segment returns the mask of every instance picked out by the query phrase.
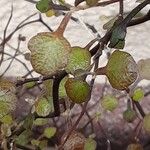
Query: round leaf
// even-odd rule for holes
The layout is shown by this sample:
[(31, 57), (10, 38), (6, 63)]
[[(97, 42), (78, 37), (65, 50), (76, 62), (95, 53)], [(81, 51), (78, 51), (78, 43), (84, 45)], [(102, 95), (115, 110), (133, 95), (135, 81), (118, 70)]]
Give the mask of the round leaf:
[(43, 97), (39, 98), (38, 100), (35, 104), (35, 109), (36, 113), (40, 116), (44, 116), (42, 117), (46, 116), (51, 112), (52, 112), (53, 107), (50, 103), (50, 102), (47, 98)]
[(40, 33), (35, 36), (31, 38), (28, 44), (28, 47), (31, 52), (31, 63), (35, 71), (43, 75), (52, 75), (56, 73), (65, 67), (66, 67), (67, 63), (68, 55), (70, 51), (70, 45), (66, 39), (62, 37), (58, 37), (51, 33), (48, 32), (44, 33)]
[(133, 100), (138, 101), (142, 100), (144, 97), (144, 91), (140, 88), (138, 88), (134, 90), (132, 98)]
[(50, 138), (51, 138), (55, 135), (56, 131), (56, 128), (54, 127), (47, 127), (49, 128), (45, 128), (44, 133), (43, 133), (45, 137)]
[(88, 70), (90, 68), (91, 56), (90, 52), (87, 50), (83, 48), (77, 47), (73, 47), (71, 50), (71, 51), (68, 58), (68, 63), (66, 69), (67, 72), (70, 73), (74, 74), (75, 71), (80, 69), (81, 70)]
[(37, 2), (36, 7), (41, 13), (47, 12), (49, 8), (49, 0), (39, 0), (41, 1)]
[(85, 143), (84, 148), (84, 150), (96, 150), (97, 143), (96, 142), (96, 141), (91, 138), (88, 138)]
[(4, 117), (6, 115), (10, 113), (15, 110), (16, 106), (16, 97), (12, 92), (4, 91), (0, 91), (0, 119)]

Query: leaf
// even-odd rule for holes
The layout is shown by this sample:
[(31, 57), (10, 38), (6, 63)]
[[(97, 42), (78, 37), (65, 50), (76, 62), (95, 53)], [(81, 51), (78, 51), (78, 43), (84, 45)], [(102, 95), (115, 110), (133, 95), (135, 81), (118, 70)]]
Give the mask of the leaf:
[(56, 128), (54, 127), (47, 127), (49, 128), (45, 128), (44, 131), (43, 135), (48, 138), (52, 138), (55, 134), (56, 132)]
[(40, 149), (42, 150), (47, 147), (48, 143), (48, 141), (46, 140), (41, 140), (39, 146)]
[(55, 15), (55, 11), (52, 9), (49, 10), (45, 13), (47, 17), (51, 17)]
[(33, 87), (37, 84), (33, 81), (31, 82), (25, 83), (24, 86), (28, 89), (34, 88)]
[(33, 124), (34, 118), (35, 118), (33, 114), (29, 114), (25, 119), (23, 125), (24, 128), (27, 129), (31, 129)]
[(40, 142), (39, 140), (32, 139), (31, 142), (31, 144), (35, 146), (39, 146)]
[(67, 96), (65, 88), (65, 84), (68, 78), (69, 77), (66, 77), (62, 79), (60, 83), (59, 90), (59, 97), (62, 98), (66, 98)]
[(139, 61), (138, 62), (138, 66), (140, 77), (143, 79), (150, 80), (150, 58), (146, 59), (142, 59)]
[(0, 119), (1, 122), (5, 124), (11, 125), (13, 123), (13, 119), (11, 115), (9, 114)]
[(44, 118), (37, 118), (36, 121), (35, 119), (33, 124), (37, 126), (42, 126), (47, 124), (48, 123), (48, 119)]
[(36, 113), (40, 116), (44, 116), (42, 117), (49, 115), (49, 113), (53, 111), (52, 99), (50, 96), (48, 101), (48, 99), (44, 97), (40, 97), (36, 103), (35, 104), (35, 109)]
[(49, 0), (39, 0), (41, 1), (37, 2), (36, 7), (41, 13), (44, 13), (48, 11), (49, 7)]
[(69, 53), (68, 63), (66, 67), (66, 70), (69, 74), (70, 73), (74, 74), (75, 71), (80, 69), (83, 70), (88, 70), (90, 66), (91, 59), (91, 55), (89, 51), (83, 48), (77, 47), (73, 47), (71, 50), (70, 55)]
[(48, 97), (52, 97), (52, 90), (53, 84), (53, 80), (46, 80), (43, 82), (44, 88), (44, 95)]
[(33, 37), (32, 37), (28, 43), (28, 47), (31, 52), (31, 62), (32, 66), (36, 72), (41, 74), (44, 75), (53, 75), (64, 68), (67, 64), (68, 55), (70, 51), (70, 45), (68, 41), (65, 38), (61, 37), (56, 37), (58, 36), (51, 34), (53, 33), (45, 32), (44, 33), (40, 33)]
[(96, 141), (91, 138), (88, 138), (85, 143), (84, 148), (84, 150), (96, 150), (97, 143), (96, 142)]
[(116, 16), (114, 17), (108, 21), (108, 22), (103, 25), (103, 29), (106, 30), (107, 30), (111, 29), (118, 18), (118, 16)]
[(31, 140), (32, 133), (31, 130), (30, 131), (29, 129), (24, 131), (15, 139), (15, 143), (23, 146), (26, 146)]
[(132, 98), (134, 101), (139, 101), (143, 99), (144, 97), (144, 93), (143, 89), (139, 88), (136, 88), (138, 89), (135, 89), (133, 93)]
[(15, 95), (16, 94), (11, 93), (13, 92), (4, 91), (0, 91), (0, 119), (4, 117), (6, 115), (10, 113), (16, 109), (16, 99), (17, 99)]
[(114, 29), (112, 32), (112, 33), (109, 46), (111, 48), (118, 48), (123, 49), (125, 44), (126, 31), (126, 27), (118, 26), (115, 28)]

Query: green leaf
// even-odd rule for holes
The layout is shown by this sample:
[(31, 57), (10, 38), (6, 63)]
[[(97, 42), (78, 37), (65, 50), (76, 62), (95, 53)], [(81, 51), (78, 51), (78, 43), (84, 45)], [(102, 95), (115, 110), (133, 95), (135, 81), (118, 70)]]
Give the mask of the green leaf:
[(68, 55), (70, 51), (70, 45), (68, 41), (65, 38), (56, 36), (52, 33), (46, 32), (42, 33), (39, 33), (35, 36), (30, 39), (28, 43), (28, 47), (31, 52), (31, 62), (32, 66), (36, 72), (41, 74), (44, 75), (53, 75), (57, 73), (59, 71), (65, 68), (67, 64)]
[(48, 99), (44, 97), (40, 97), (36, 103), (35, 104), (35, 109), (36, 113), (40, 116), (44, 116), (42, 117), (49, 115), (49, 113), (53, 111), (52, 99), (50, 96), (49, 99)]
[(31, 130), (29, 130), (29, 129), (24, 131), (16, 138), (15, 143), (23, 146), (26, 146), (31, 140), (32, 133)]
[(138, 62), (138, 66), (140, 77), (143, 79), (150, 80), (150, 58), (146, 59), (142, 59), (139, 61)]
[(48, 123), (48, 119), (44, 118), (37, 118), (36, 121), (35, 119), (33, 124), (37, 126), (42, 126), (47, 124)]
[(106, 30), (110, 30), (111, 29), (118, 18), (118, 16), (116, 16), (114, 17), (106, 23), (103, 25), (103, 29)]
[(91, 55), (89, 51), (83, 48), (77, 47), (72, 47), (70, 54), (69, 53), (68, 63), (66, 67), (66, 71), (69, 73), (75, 74), (74, 73), (75, 71), (80, 69), (81, 70), (88, 70), (90, 66), (91, 59)]
[(35, 146), (39, 146), (40, 142), (39, 140), (32, 139), (31, 142), (31, 144)]
[(59, 97), (62, 98), (66, 98), (67, 96), (65, 88), (65, 84), (68, 78), (69, 77), (65, 77), (65, 79), (64, 77), (60, 83), (59, 90)]
[(84, 148), (84, 150), (96, 150), (97, 143), (96, 142), (96, 141), (91, 138), (88, 138), (85, 143)]
[(5, 116), (1, 119), (0, 120), (2, 123), (10, 125), (13, 123), (13, 119), (11, 115), (9, 114)]
[(31, 129), (33, 124), (34, 119), (34, 115), (33, 114), (29, 114), (25, 119), (23, 125), (24, 128), (27, 129)]
[(10, 113), (16, 109), (16, 99), (17, 99), (14, 93), (6, 91), (0, 91), (0, 119), (4, 117), (6, 115)]
[(54, 127), (47, 127), (49, 128), (45, 128), (44, 131), (43, 135), (48, 138), (52, 138), (55, 134), (56, 132), (56, 128)]
[(41, 142), (40, 140), (39, 148), (42, 150), (47, 147), (48, 143), (48, 141), (46, 140), (42, 140)]
[(33, 81), (31, 82), (25, 83), (24, 86), (28, 89), (30, 89), (34, 87), (36, 83)]
[(139, 88), (138, 88), (134, 90), (132, 98), (134, 101), (139, 101), (143, 99), (144, 97), (144, 93), (143, 89)]
[(121, 49), (123, 49), (125, 44), (126, 31), (126, 27), (118, 26), (115, 28), (114, 29), (112, 32), (112, 33), (109, 46), (111, 48), (117, 48), (117, 47)]
[(106, 95), (102, 98), (101, 103), (102, 107), (106, 110), (113, 111), (118, 105), (118, 101), (116, 97), (112, 95)]
[(44, 88), (44, 95), (48, 97), (52, 97), (52, 90), (53, 84), (53, 80), (49, 79), (51, 80), (47, 80), (43, 82)]
[(49, 0), (39, 0), (41, 1), (37, 2), (36, 7), (41, 13), (44, 13), (48, 11), (49, 9)]

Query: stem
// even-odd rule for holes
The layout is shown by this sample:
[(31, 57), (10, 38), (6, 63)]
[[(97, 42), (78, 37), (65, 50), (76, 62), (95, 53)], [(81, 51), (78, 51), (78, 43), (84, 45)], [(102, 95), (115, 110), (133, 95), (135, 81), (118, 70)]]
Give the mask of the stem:
[(96, 75), (106, 75), (106, 66), (104, 67), (99, 68), (95, 71)]
[(54, 32), (53, 33), (60, 36), (63, 36), (63, 34), (69, 21), (71, 17), (72, 12), (68, 12), (63, 19), (60, 24), (56, 31)]

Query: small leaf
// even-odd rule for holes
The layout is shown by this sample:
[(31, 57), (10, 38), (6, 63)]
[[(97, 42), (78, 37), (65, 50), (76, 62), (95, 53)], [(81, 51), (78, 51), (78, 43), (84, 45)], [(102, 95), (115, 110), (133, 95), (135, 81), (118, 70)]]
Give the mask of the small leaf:
[(134, 90), (132, 98), (134, 101), (139, 101), (143, 99), (144, 97), (144, 93), (143, 89), (139, 88), (138, 88)]
[(144, 2), (144, 0), (136, 0), (136, 2), (140, 3)]
[(35, 146), (39, 146), (40, 142), (39, 140), (32, 139), (31, 142), (31, 144)]
[(52, 98), (50, 97), (48, 101), (48, 99), (44, 97), (40, 97), (36, 103), (35, 102), (35, 107), (36, 113), (40, 116), (44, 116), (42, 117), (47, 116), (51, 111), (52, 113), (53, 107), (53, 105), (49, 102), (51, 101), (52, 103)]
[[(120, 47), (118, 48), (123, 49), (124, 47), (124, 43), (126, 35), (126, 27), (118, 26), (115, 28), (114, 29), (112, 32), (112, 33), (109, 46), (111, 48), (115, 48)], [(118, 45), (119, 43), (119, 46)]]
[(53, 80), (49, 79), (51, 80), (47, 80), (43, 82), (44, 88), (44, 95), (48, 97), (52, 97), (52, 90), (53, 84)]
[(67, 96), (65, 88), (65, 84), (68, 78), (69, 77), (66, 77), (62, 79), (60, 83), (59, 90), (59, 97), (62, 98), (66, 98)]
[(15, 143), (20, 145), (25, 146), (30, 142), (32, 134), (32, 133), (29, 129), (24, 131), (16, 138)]
[(23, 125), (24, 128), (27, 129), (31, 129), (33, 124), (34, 119), (34, 115), (33, 114), (29, 114), (25, 119)]
[(34, 88), (33, 87), (37, 84), (33, 81), (31, 82), (25, 83), (24, 86), (25, 87), (28, 89)]
[(42, 150), (47, 147), (48, 143), (48, 141), (46, 140), (41, 140), (39, 144), (39, 148)]
[(13, 119), (11, 115), (9, 114), (5, 116), (1, 119), (0, 120), (2, 123), (10, 125), (13, 123)]
[(97, 143), (96, 142), (96, 141), (91, 138), (88, 138), (88, 140), (87, 138), (84, 146), (84, 150), (96, 150)]
[(145, 116), (143, 120), (143, 127), (147, 133), (150, 133), (150, 113), (146, 115)]
[(54, 127), (47, 127), (49, 128), (45, 128), (44, 131), (43, 135), (48, 138), (52, 138), (55, 134), (56, 132), (56, 128)]
[(106, 95), (102, 98), (101, 103), (102, 107), (106, 110), (113, 111), (118, 105), (118, 101), (116, 97), (112, 95)]
[(71, 50), (70, 55), (69, 53), (68, 63), (66, 67), (66, 70), (69, 74), (70, 73), (74, 74), (75, 71), (80, 69), (83, 70), (88, 70), (90, 66), (91, 59), (91, 55), (89, 51), (83, 48), (77, 47), (73, 47)]
[(150, 80), (150, 58), (146, 59), (143, 59), (139, 61), (138, 62), (138, 66), (140, 77), (143, 79)]
[(51, 17), (55, 15), (55, 11), (51, 9), (49, 10), (45, 13), (47, 17)]
[(6, 91), (0, 91), (0, 119), (4, 117), (6, 115), (10, 113), (16, 109), (16, 99), (17, 99), (14, 93)]
[(103, 25), (103, 29), (106, 30), (110, 30), (113, 26), (115, 22), (118, 18), (118, 16), (116, 16)]
[(41, 13), (44, 13), (48, 11), (49, 7), (49, 0), (39, 0), (41, 1), (37, 2), (36, 7)]
[(42, 118), (37, 118), (36, 121), (35, 119), (33, 124), (37, 126), (42, 126), (47, 124), (48, 123), (48, 119)]
[(65, 84), (65, 87), (67, 95), (70, 99), (72, 102), (77, 103), (79, 104), (84, 102), (88, 100), (90, 92), (90, 87), (87, 82), (80, 80), (72, 78), (68, 78), (68, 79)]

